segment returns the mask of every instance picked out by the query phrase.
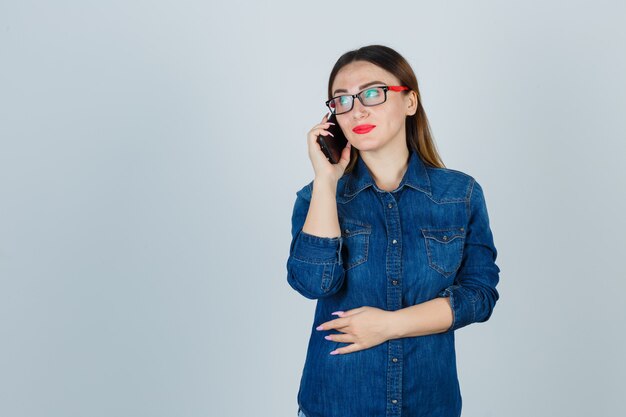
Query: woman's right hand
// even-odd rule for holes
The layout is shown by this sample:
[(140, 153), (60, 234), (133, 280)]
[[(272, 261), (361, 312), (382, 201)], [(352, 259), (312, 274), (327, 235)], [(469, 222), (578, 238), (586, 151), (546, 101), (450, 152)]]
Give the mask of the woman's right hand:
[(321, 149), (320, 145), (317, 141), (318, 135), (326, 136), (333, 135), (327, 130), (332, 123), (328, 122), (328, 115), (324, 115), (321, 123), (316, 125), (308, 132), (307, 139), (309, 156), (311, 160), (315, 174), (315, 179), (322, 179), (332, 181), (335, 185), (343, 175), (347, 166), (350, 161), (351, 144), (348, 142), (342, 151), (341, 158), (337, 164), (332, 164)]

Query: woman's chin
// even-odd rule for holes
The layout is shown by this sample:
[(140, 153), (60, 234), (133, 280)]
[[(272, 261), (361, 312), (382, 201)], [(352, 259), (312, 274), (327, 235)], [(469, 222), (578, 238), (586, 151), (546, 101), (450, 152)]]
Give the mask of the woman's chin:
[(356, 145), (354, 145), (355, 148), (359, 150), (359, 152), (372, 152), (378, 150), (380, 147), (375, 143), (360, 143)]
[(370, 137), (368, 139), (367, 135), (359, 135), (359, 137), (350, 140), (353, 147), (360, 151), (369, 151), (377, 149), (379, 147), (379, 143), (374, 139)]

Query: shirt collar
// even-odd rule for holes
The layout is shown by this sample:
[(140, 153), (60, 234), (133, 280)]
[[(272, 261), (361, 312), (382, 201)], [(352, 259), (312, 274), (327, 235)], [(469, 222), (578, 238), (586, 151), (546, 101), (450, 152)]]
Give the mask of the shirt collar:
[[(430, 196), (431, 192), (430, 180), (424, 163), (415, 151), (411, 150), (408, 164), (408, 168), (398, 188), (399, 191), (405, 185), (425, 193)], [(373, 186), (378, 189), (365, 163), (361, 157), (358, 157), (354, 169), (349, 173), (344, 191), (344, 197), (352, 197), (369, 186)]]

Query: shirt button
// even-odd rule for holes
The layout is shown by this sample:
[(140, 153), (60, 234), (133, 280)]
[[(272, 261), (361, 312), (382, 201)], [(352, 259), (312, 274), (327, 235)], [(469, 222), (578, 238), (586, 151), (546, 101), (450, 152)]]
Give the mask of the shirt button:
[(345, 233), (348, 234), (349, 233), (349, 229), (345, 229)]
[(445, 241), (449, 238), (448, 237), (444, 235), (443, 238), (444, 242)]
[(462, 227), (461, 226), (460, 231), (464, 231), (464, 228)]
[(394, 404), (397, 404), (398, 400), (397, 399), (393, 399), (391, 402)]
[(398, 362), (398, 359), (394, 357), (393, 359), (392, 357), (392, 362), (395, 362), (393, 363)]
[(396, 280), (392, 280), (392, 283), (394, 286), (398, 284), (398, 281)]
[(397, 244), (397, 240), (395, 239), (393, 239), (392, 243), (395, 244)]
[(388, 205), (388, 208), (392, 208), (393, 206), (392, 202), (391, 204), (390, 202)]

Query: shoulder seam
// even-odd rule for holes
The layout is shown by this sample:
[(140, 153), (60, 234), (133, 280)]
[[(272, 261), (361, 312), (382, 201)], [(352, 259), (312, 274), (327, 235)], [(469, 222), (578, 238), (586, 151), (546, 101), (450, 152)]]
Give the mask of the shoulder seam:
[(467, 213), (468, 219), (471, 214), (471, 200), (475, 184), (476, 184), (476, 180), (472, 177), (468, 188), (468, 192), (466, 206)]
[(467, 173), (462, 171), (449, 168), (429, 167), (425, 168), (428, 170), (435, 170), (459, 174), (463, 176), (468, 178), (473, 179), (473, 176)]

